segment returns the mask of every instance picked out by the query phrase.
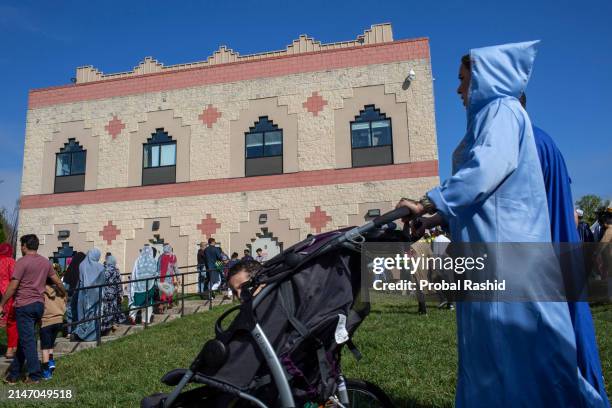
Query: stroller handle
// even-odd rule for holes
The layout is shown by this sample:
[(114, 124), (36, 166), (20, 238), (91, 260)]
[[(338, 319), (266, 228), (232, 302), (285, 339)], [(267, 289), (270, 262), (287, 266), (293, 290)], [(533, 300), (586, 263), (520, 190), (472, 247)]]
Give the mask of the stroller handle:
[(411, 213), (410, 209), (406, 207), (400, 207), (379, 216), (365, 224), (359, 227), (356, 227), (346, 232), (341, 238), (341, 242), (354, 240), (363, 234), (375, 228), (379, 228), (389, 223), (401, 218), (409, 217)]
[(384, 214), (376, 218), (372, 221), (375, 227), (379, 227), (399, 219), (407, 217), (411, 215), (411, 212), (409, 208), (402, 206)]

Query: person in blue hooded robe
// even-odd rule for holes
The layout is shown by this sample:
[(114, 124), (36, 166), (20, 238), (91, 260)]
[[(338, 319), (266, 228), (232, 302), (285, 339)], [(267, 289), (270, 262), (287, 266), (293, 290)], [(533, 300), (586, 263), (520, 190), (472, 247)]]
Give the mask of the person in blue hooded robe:
[[(571, 179), (568, 172), (563, 155), (550, 135), (540, 128), (533, 126), (534, 138), (541, 166), (547, 198), (549, 215), (551, 223), (551, 236), (553, 242), (579, 244), (581, 240), (577, 232), (574, 215), (574, 208), (571, 187)], [(609, 401), (605, 387), (591, 313), (588, 302), (577, 302), (569, 301), (568, 306), (575, 333), (580, 380), (584, 389), (583, 395), (587, 398), (584, 405), (588, 407), (593, 406), (601, 406), (610, 407)], [(519, 99), (523, 107), (526, 108), (526, 97), (524, 93)]]
[[(453, 242), (488, 243), (520, 242), (551, 243), (551, 238), (547, 199), (530, 119), (517, 99), (525, 90), (534, 63), (537, 41), (472, 49), (470, 55), (463, 58), (460, 71), (461, 84), (459, 90), (467, 110), (467, 132), (454, 152), (452, 176), (441, 185), (429, 191), (421, 201), (401, 200), (397, 206), (407, 206), (414, 216), (435, 212), (420, 228), (430, 228), (437, 223), (448, 221)], [(457, 302), (458, 377), (455, 402), (457, 407), (582, 407), (578, 375), (575, 338), (567, 302), (499, 302)]]

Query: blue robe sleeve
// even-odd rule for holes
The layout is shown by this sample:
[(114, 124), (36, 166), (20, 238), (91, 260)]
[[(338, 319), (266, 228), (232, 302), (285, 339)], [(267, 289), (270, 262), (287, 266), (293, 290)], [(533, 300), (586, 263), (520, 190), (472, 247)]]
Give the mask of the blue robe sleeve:
[(432, 201), (445, 218), (454, 217), (461, 208), (481, 202), (491, 195), (504, 179), (517, 168), (519, 149), (520, 123), (511, 109), (503, 104), (496, 104), (483, 109), (489, 109), (479, 118), (475, 128), (475, 141), (466, 154), (467, 158), (457, 171), (440, 186), (429, 191), (427, 195)]

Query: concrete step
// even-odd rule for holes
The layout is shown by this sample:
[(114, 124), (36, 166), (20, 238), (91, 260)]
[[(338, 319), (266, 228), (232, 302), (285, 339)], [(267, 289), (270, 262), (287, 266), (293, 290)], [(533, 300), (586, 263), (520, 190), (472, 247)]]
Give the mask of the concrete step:
[[(3, 375), (7, 372), (6, 371), (10, 365), (12, 360), (5, 358), (3, 354), (1, 357), (0, 355), (0, 375), (5, 376)], [(56, 349), (54, 349), (54, 359), (56, 360), (66, 354), (61, 352)], [(40, 350), (39, 349), (38, 355), (40, 360), (42, 360), (42, 354)]]

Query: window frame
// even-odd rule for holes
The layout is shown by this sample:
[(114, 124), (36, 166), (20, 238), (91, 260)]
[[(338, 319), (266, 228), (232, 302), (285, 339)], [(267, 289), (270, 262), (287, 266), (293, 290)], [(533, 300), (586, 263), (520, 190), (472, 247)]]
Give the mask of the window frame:
[[(172, 184), (176, 184), (176, 176), (178, 153), (178, 145), (177, 140), (174, 140), (162, 126), (161, 128), (156, 128), (155, 132), (151, 134), (151, 136), (146, 142), (142, 144), (141, 177), (141, 186), (161, 185)], [(174, 168), (174, 180), (170, 182), (161, 181), (153, 183), (149, 182), (145, 183), (145, 179), (146, 171), (156, 169), (170, 169)], [(162, 159), (162, 150), (163, 146), (170, 146), (170, 145), (174, 146), (174, 164), (170, 165), (161, 165)], [(157, 155), (158, 165), (156, 166), (146, 166), (146, 158), (145, 151), (148, 149), (152, 149), (157, 146), (159, 147)], [(156, 140), (156, 136), (164, 134), (166, 140)]]
[[(75, 139), (68, 139), (70, 144), (70, 140), (74, 140), (76, 145), (80, 148), (80, 150), (62, 151), (67, 147), (61, 148), (59, 152), (55, 153), (56, 158), (55, 165), (55, 177), (63, 177), (80, 176), (86, 174), (87, 156), (87, 150), (82, 147)], [(69, 155), (70, 159), (69, 174), (65, 174), (59, 175), (57, 174), (58, 164), (58, 160), (60, 155)], [(73, 162), (73, 156), (77, 154), (84, 154), (83, 172), (75, 173), (72, 172)]]
[[(87, 150), (80, 144), (76, 138), (68, 138), (68, 141), (55, 154), (55, 163), (53, 175), (53, 194), (58, 194), (80, 192), (85, 191), (85, 186), (87, 170)], [(58, 165), (62, 156), (67, 158), (68, 164), (68, 174), (58, 174)], [(82, 171), (73, 171), (76, 162), (75, 158), (76, 154), (82, 156)], [(63, 167), (60, 168), (63, 173)]]
[[(142, 169), (160, 168), (167, 167), (176, 167), (177, 157), (177, 144), (175, 140), (167, 142), (159, 142), (147, 143), (143, 144), (142, 167)], [(145, 150), (147, 147), (151, 147), (159, 146), (160, 148), (158, 154), (158, 163), (161, 163), (162, 150), (162, 146), (171, 145), (175, 146), (174, 153), (174, 164), (170, 165), (165, 165), (151, 166), (145, 167)]]
[[(251, 175), (247, 174), (247, 169), (249, 161), (261, 159), (274, 158), (280, 157), (280, 172), (271, 173), (266, 175), (275, 175), (284, 174), (284, 133), (282, 128), (277, 125), (266, 115), (260, 117), (254, 125), (250, 127), (248, 131), (244, 133), (244, 171), (245, 177), (258, 177), (264, 175)], [(262, 142), (261, 146), (262, 156), (248, 157), (248, 148), (247, 139), (249, 135), (261, 134)], [(280, 154), (266, 155), (266, 135), (271, 133), (276, 133), (280, 134), (280, 143), (275, 143), (276, 145), (280, 144)], [(263, 119), (268, 123), (268, 128), (264, 129), (258, 129)]]
[[(393, 137), (393, 129), (392, 118), (386, 116), (386, 114), (381, 112), (374, 104), (368, 104), (360, 111), (359, 115), (356, 115), (354, 120), (349, 123), (349, 133), (351, 153), (351, 168), (367, 167), (371, 167), (385, 165), (390, 165), (394, 164)], [(375, 149), (390, 146), (391, 159), (389, 163), (383, 164), (355, 165), (353, 152), (354, 150)], [(382, 122), (384, 121), (388, 121), (389, 137), (389, 144), (372, 145), (373, 139), (372, 124), (376, 122)], [(353, 147), (353, 124), (365, 124), (368, 123), (369, 141), (369, 146), (363, 146)], [(372, 111), (378, 114), (378, 117), (374, 119), (367, 119), (363, 117), (367, 112), (368, 114)]]

